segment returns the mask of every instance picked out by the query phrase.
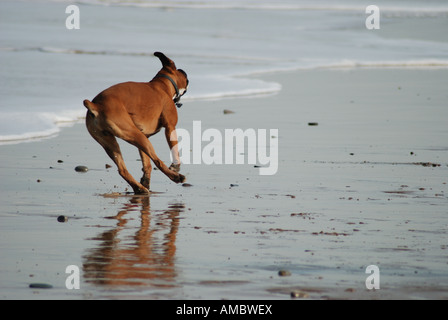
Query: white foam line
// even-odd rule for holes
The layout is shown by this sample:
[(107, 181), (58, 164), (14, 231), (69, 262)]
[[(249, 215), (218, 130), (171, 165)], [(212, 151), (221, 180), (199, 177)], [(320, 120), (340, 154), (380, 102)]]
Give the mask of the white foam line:
[(55, 136), (60, 132), (60, 128), (56, 128), (52, 129), (40, 131), (32, 132), (16, 135), (10, 135), (0, 136), (0, 145), (5, 145), (16, 144), (24, 142), (27, 142), (39, 140), (50, 138)]
[(239, 97), (244, 97), (244, 96), (248, 97), (266, 95), (271, 95), (280, 92), (282, 88), (280, 84), (275, 83), (274, 87), (267, 89), (249, 89), (238, 91), (234, 91), (220, 92), (205, 94), (199, 94), (182, 98), (184, 101), (199, 100), (219, 100), (228, 98)]
[[(59, 133), (61, 128), (70, 126), (82, 119), (85, 111), (81, 109), (74, 111), (68, 111), (61, 114), (55, 114), (47, 112), (44, 112), (33, 114), (33, 118), (49, 121), (46, 124), (47, 128), (45, 129), (40, 130), (36, 128), (36, 130), (18, 134), (8, 134), (0, 135), (0, 145), (8, 144), (12, 144), (29, 141), (39, 140), (55, 136)], [(27, 112), (22, 113), (18, 112), (17, 113), (3, 114), (3, 120), (8, 119), (8, 117), (17, 121), (23, 117), (23, 125), (27, 126), (30, 116)], [(50, 125), (50, 128), (47, 127)]]

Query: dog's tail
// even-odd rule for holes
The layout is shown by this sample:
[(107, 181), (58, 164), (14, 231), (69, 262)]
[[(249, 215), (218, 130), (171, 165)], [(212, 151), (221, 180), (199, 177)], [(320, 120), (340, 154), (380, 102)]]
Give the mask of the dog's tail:
[(98, 110), (97, 105), (94, 103), (86, 99), (83, 102), (84, 106), (92, 113), (94, 117), (97, 117), (99, 113)]

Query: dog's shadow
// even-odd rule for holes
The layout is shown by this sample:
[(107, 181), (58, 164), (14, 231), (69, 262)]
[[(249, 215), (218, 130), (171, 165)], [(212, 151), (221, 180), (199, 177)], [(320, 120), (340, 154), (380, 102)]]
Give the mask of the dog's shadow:
[[(150, 196), (132, 196), (124, 204), (121, 210), (114, 216), (107, 219), (117, 219), (115, 227), (100, 233), (94, 238), (89, 239), (96, 242), (95, 247), (88, 249), (83, 258), (83, 275), (84, 281), (97, 285), (118, 286), (141, 286), (164, 287), (175, 287), (176, 271), (174, 260), (176, 249), (176, 238), (179, 225), (179, 215), (184, 209), (184, 205), (180, 203), (170, 204), (166, 210), (150, 210)], [(141, 213), (136, 216), (136, 212)]]

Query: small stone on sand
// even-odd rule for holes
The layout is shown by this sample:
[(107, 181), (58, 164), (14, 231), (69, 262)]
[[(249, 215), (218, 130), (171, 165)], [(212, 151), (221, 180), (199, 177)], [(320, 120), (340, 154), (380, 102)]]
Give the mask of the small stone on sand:
[(301, 292), (303, 291), (294, 290), (296, 291), (292, 291), (290, 294), (292, 298), (307, 298), (310, 296), (305, 292)]
[(29, 288), (47, 289), (53, 288), (53, 286), (49, 284), (43, 283), (31, 283), (29, 286)]
[(278, 273), (279, 276), (291, 276), (291, 272), (287, 270), (280, 270)]
[(68, 221), (68, 217), (63, 215), (59, 215), (61, 216), (58, 216), (57, 221), (63, 223), (63, 222), (67, 222)]
[(87, 172), (89, 170), (88, 167), (80, 165), (80, 166), (75, 167), (75, 171), (78, 172)]

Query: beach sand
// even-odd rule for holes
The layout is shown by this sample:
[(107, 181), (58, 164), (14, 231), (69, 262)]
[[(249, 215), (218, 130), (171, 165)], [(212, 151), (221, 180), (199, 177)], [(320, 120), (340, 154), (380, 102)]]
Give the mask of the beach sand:
[[(448, 299), (448, 146), (447, 69), (349, 69), (320, 69), (258, 75), (253, 77), (282, 84), (280, 94), (247, 98), (239, 97), (216, 101), (187, 101), (179, 111), (179, 127), (192, 130), (193, 121), (201, 121), (202, 129), (215, 128), (222, 132), (228, 128), (278, 129), (279, 161), (276, 175), (259, 175), (259, 169), (249, 164), (183, 165), (181, 169), (191, 187), (174, 184), (158, 171), (153, 171), (151, 196), (135, 196), (126, 193), (128, 188), (103, 150), (88, 134), (83, 123), (68, 126), (56, 137), (24, 143), (0, 146), (1, 205), (0, 218), (0, 299)], [(138, 179), (142, 175), (135, 147), (120, 143), (129, 171)], [(366, 289), (366, 267), (376, 264), (380, 273), (380, 289)], [(67, 269), (71, 264), (80, 268), (80, 289), (66, 289)], [(162, 133), (151, 138), (160, 157), (169, 165), (169, 151)], [(29, 288), (32, 283), (50, 284), (50, 289)], [(81, 174), (73, 169), (79, 165), (87, 166), (89, 171)], [(67, 222), (58, 222), (58, 216), (68, 217)], [(294, 290), (300, 298), (290, 298)], [(286, 276), (278, 275), (281, 270), (286, 270)], [(225, 108), (235, 113), (224, 114)]]

